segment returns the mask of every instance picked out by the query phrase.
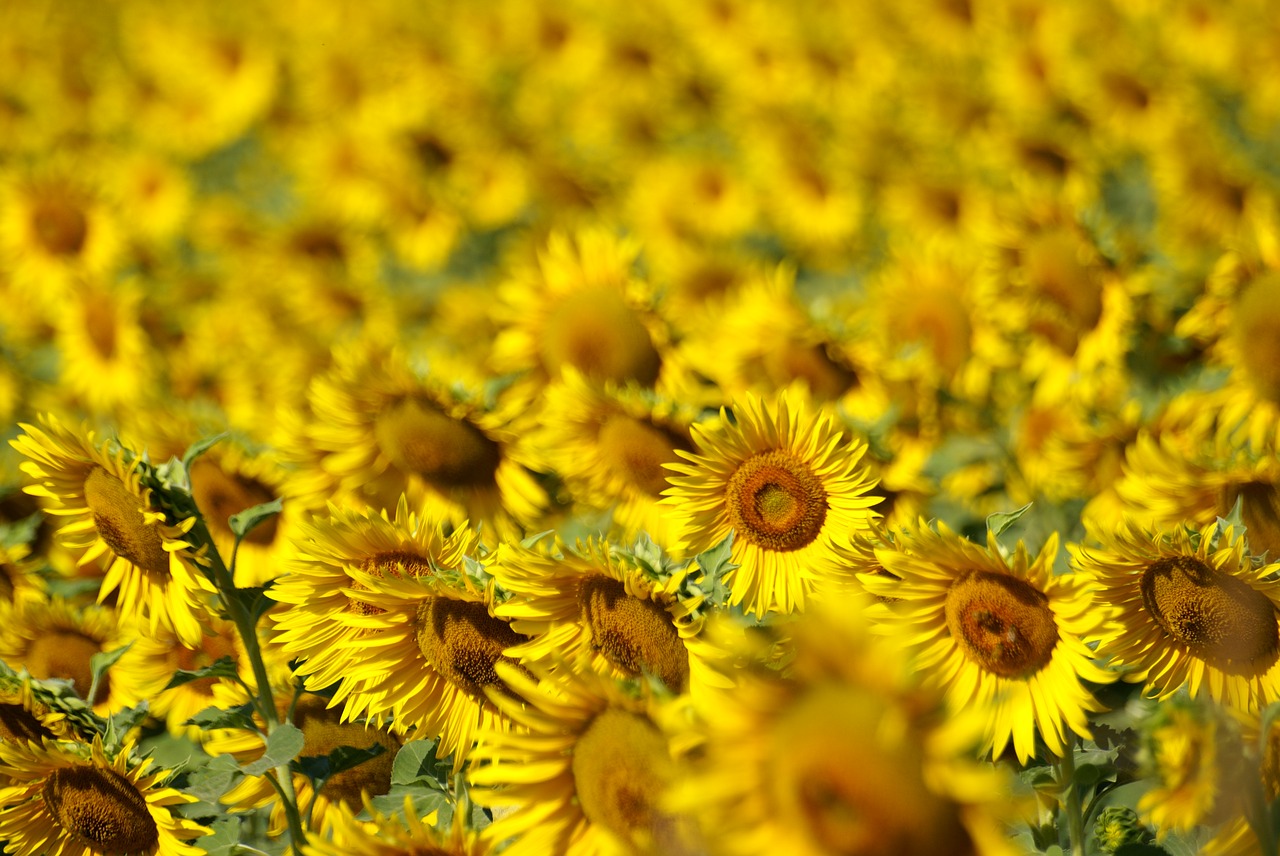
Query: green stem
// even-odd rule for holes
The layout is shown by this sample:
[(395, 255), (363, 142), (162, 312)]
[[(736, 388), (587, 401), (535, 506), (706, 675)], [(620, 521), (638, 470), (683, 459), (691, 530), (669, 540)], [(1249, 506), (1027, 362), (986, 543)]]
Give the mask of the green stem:
[(266, 777), (279, 795), (286, 818), (294, 853), (299, 852), (306, 843), (306, 838), (297, 804), (296, 794), (293, 785), (291, 772), (286, 764), (273, 768)]
[(1246, 819), (1258, 840), (1261, 856), (1277, 856), (1278, 845), (1267, 799), (1260, 781), (1254, 781), (1249, 785), (1245, 813)]
[(1074, 782), (1075, 769), (1074, 758), (1074, 737), (1068, 743), (1059, 763), (1059, 784), (1062, 791), (1063, 811), (1067, 817), (1069, 841), (1073, 856), (1085, 856), (1084, 838), (1084, 820), (1079, 789)]

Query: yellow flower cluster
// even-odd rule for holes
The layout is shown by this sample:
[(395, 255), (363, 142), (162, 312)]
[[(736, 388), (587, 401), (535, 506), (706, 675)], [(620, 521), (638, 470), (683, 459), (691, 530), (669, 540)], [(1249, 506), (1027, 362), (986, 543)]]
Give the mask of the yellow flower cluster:
[(302, 854), (1005, 854), (1145, 842), (1221, 854), (1276, 853), (1280, 761), (1280, 109), (1280, 26), (1264, 0), (831, 0), (213, 2), (26, 0), (0, 8), (0, 502), (0, 850), (15, 853), (184, 855), (246, 841)]

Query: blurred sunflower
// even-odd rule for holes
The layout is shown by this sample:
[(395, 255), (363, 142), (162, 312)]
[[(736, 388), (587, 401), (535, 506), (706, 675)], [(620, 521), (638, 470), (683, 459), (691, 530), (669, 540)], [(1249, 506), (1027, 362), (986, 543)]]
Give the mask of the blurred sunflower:
[[(42, 702), (33, 694), (30, 680), (7, 679), (0, 682), (0, 743), (30, 742), (41, 746), (44, 741), (71, 740), (78, 739), (79, 735), (64, 713)], [(0, 772), (0, 787), (5, 782), (5, 774)]]
[(152, 760), (132, 761), (133, 743), (128, 743), (112, 758), (108, 758), (98, 737), (91, 746), (49, 742), (42, 745), (0, 742), (0, 758), (9, 780), (0, 790), (0, 838), (14, 856), (99, 856), (103, 854), (144, 854), (148, 856), (200, 856), (204, 851), (188, 842), (209, 833), (208, 829), (175, 814), (176, 807), (197, 801), (195, 797), (164, 785), (170, 774), (162, 771), (149, 772)]
[(544, 392), (539, 418), (540, 428), (527, 437), (528, 455), (532, 464), (560, 475), (572, 497), (593, 509), (613, 509), (612, 522), (628, 538), (643, 530), (660, 542), (666, 540), (668, 521), (659, 501), (663, 490), (668, 486), (665, 465), (678, 461), (677, 450), (693, 450), (689, 429), (699, 411), (685, 400), (658, 396), (636, 386), (594, 385), (573, 368), (565, 367), (561, 381), (551, 383)]
[(1082, 682), (1109, 683), (1115, 675), (1095, 665), (1083, 638), (1103, 628), (1107, 612), (1092, 605), (1088, 577), (1053, 574), (1059, 544), (1055, 534), (1033, 560), (1021, 543), (1006, 561), (992, 535), (985, 549), (939, 524), (936, 530), (921, 521), (909, 533), (874, 551), (888, 575), (866, 573), (860, 578), (866, 589), (877, 596), (895, 599), (886, 610), (876, 613), (883, 632), (904, 641), (915, 669), (926, 674), (926, 681), (941, 688), (952, 711), (980, 705), (988, 711), (984, 750), (999, 756), (1011, 741), (1021, 763), (1034, 756), (1036, 733), (1059, 758), (1070, 749), (1073, 733), (1089, 737), (1087, 713), (1103, 709)]
[(494, 809), (505, 809), (481, 835), (488, 841), (514, 839), (503, 851), (510, 854), (620, 854), (624, 853), (687, 854), (699, 852), (686, 819), (674, 815), (660, 805), (665, 791), (679, 780), (680, 766), (671, 754), (661, 725), (663, 714), (649, 693), (628, 694), (615, 681), (587, 673), (559, 672), (555, 679), (540, 669), (541, 681), (506, 664), (498, 665), (499, 675), (519, 696), (491, 693), (491, 699), (522, 728), (521, 732), (489, 733), (483, 736), (468, 775), (476, 802)]
[(448, 832), (438, 831), (434, 825), (435, 813), (419, 818), (413, 810), (412, 797), (407, 795), (403, 814), (385, 814), (375, 809), (366, 797), (363, 810), (372, 819), (366, 820), (357, 819), (361, 808), (341, 803), (332, 806), (327, 813), (331, 836), (327, 841), (313, 837), (300, 849), (300, 856), (486, 856), (493, 851), (493, 846), (466, 827), (465, 813), (458, 811)]
[(1263, 451), (1274, 451), (1280, 444), (1280, 271), (1272, 271), (1250, 280), (1237, 296), (1231, 309), (1231, 321), (1223, 342), (1226, 359), (1233, 369), (1225, 391), (1231, 396), (1224, 401), (1219, 421), (1227, 436), (1245, 438), (1251, 446)]
[(60, 383), (81, 399), (90, 412), (111, 414), (134, 408), (146, 397), (151, 396), (155, 383), (154, 370), (157, 360), (139, 320), (142, 292), (135, 283), (108, 284), (88, 282), (75, 285), (64, 310), (55, 317), (56, 340), (61, 362)]
[(34, 571), (39, 565), (39, 558), (32, 555), (31, 547), (22, 544), (7, 546), (0, 543), (0, 603), (13, 603), (31, 594), (40, 595), (44, 589), (44, 579)]
[(101, 560), (108, 568), (98, 594), (100, 602), (116, 591), (116, 606), (125, 619), (136, 619), (152, 636), (168, 630), (189, 644), (196, 644), (203, 634), (200, 621), (203, 616), (205, 593), (214, 590), (200, 568), (206, 560), (185, 537), (197, 521), (193, 517), (174, 523), (152, 504), (151, 489), (141, 486), (140, 458), (130, 458), (123, 447), (112, 453), (110, 441), (97, 446), (93, 432), (75, 433), (50, 416), (43, 418), (44, 429), (23, 423), (24, 434), (9, 443), (29, 459), (21, 468), (35, 482), (25, 490), (43, 499), (46, 512), (65, 519), (56, 536), (66, 546), (81, 553), (80, 564)]
[(739, 566), (727, 580), (731, 590), (730, 602), (757, 614), (803, 610), (814, 585), (837, 561), (831, 546), (834, 539), (869, 526), (878, 497), (866, 495), (873, 485), (865, 465), (859, 466), (866, 445), (849, 439), (838, 427), (830, 411), (817, 409), (800, 391), (785, 391), (770, 400), (748, 393), (735, 405), (732, 414), (722, 409), (720, 423), (692, 427), (697, 453), (681, 453), (688, 462), (672, 464), (664, 499), (679, 527), (679, 549), (695, 553), (734, 535), (731, 560)]
[(443, 519), (430, 509), (420, 514), (410, 513), (407, 500), (402, 496), (392, 517), (384, 511), (360, 510), (330, 506), (327, 517), (317, 516), (299, 524), (294, 556), (275, 585), (269, 591), (269, 596), (286, 607), (271, 615), (276, 627), (270, 644), (288, 659), (301, 661), (295, 669), (308, 688), (316, 691), (340, 682), (344, 687), (360, 683), (370, 675), (357, 642), (372, 631), (344, 620), (345, 615), (370, 615), (378, 609), (352, 596), (364, 588), (353, 576), (356, 569), (371, 575), (400, 574), (410, 577), (433, 575), (439, 569), (459, 569), (476, 543), (475, 533), (465, 527), (451, 531)]
[(608, 542), (590, 541), (573, 550), (554, 555), (543, 549), (511, 546), (500, 551), (491, 571), (502, 588), (516, 596), (494, 609), (497, 616), (511, 620), (514, 629), (533, 638), (510, 651), (510, 655), (537, 661), (556, 656), (576, 665), (587, 662), (598, 672), (631, 679), (651, 673), (677, 695), (715, 678), (701, 660), (707, 656), (707, 644), (699, 638), (702, 621), (692, 617), (690, 607), (672, 594), (684, 577), (679, 573), (661, 587), (636, 567), (628, 565), (614, 555)]
[(705, 736), (691, 771), (670, 790), (661, 805), (696, 817), (704, 833), (706, 852), (722, 856), (760, 856), (780, 852), (809, 856), (832, 854), (1014, 854), (1018, 849), (1009, 841), (1002, 821), (1011, 808), (1011, 784), (999, 770), (956, 758), (950, 737), (937, 730), (934, 697), (909, 687), (907, 666), (898, 652), (867, 634), (861, 616), (867, 604), (860, 596), (829, 599), (784, 629), (790, 637), (785, 673), (762, 658), (748, 635), (730, 655), (744, 664), (735, 687), (694, 701), (694, 727)]
[[(394, 757), (402, 745), (401, 739), (385, 728), (372, 724), (343, 721), (339, 711), (328, 707), (324, 697), (304, 693), (292, 708), (291, 722), (303, 732), (304, 744), (299, 755), (324, 757), (343, 745), (366, 750), (380, 744), (385, 751), (354, 766), (330, 776), (317, 794), (309, 777), (294, 772), (293, 783), (298, 805), (311, 806), (312, 827), (326, 836), (341, 807), (357, 812), (367, 797), (385, 794), (391, 790)], [(288, 821), (277, 791), (265, 776), (247, 776), (219, 799), (233, 811), (249, 811), (271, 804), (268, 832), (273, 837), (281, 835), (288, 829)], [(215, 735), (206, 745), (206, 750), (213, 754), (231, 753), (243, 761), (260, 756), (264, 746), (262, 737), (252, 732), (230, 729)]]
[(132, 691), (127, 680), (115, 680), (112, 675), (127, 674), (143, 662), (138, 652), (130, 650), (123, 655), (116, 668), (102, 675), (94, 699), (87, 698), (93, 684), (91, 662), (94, 655), (114, 651), (128, 644), (128, 634), (120, 629), (115, 612), (104, 606), (82, 606), (57, 598), (47, 601), (29, 598), (12, 605), (0, 604), (0, 658), (15, 669), (24, 667), (37, 679), (67, 679), (74, 682), (76, 692), (100, 715), (107, 715), (139, 700), (142, 696)]
[(1114, 625), (1090, 634), (1098, 643), (1098, 656), (1110, 657), (1116, 665), (1130, 667), (1124, 673), (1125, 680), (1143, 682), (1146, 695), (1163, 700), (1185, 686), (1193, 699), (1203, 694), (1229, 706), (1252, 712), (1280, 698), (1280, 579), (1273, 578), (1280, 565), (1262, 565), (1246, 554), (1244, 536), (1215, 522), (1203, 527), (1153, 531), (1122, 521), (1112, 531), (1099, 533), (1101, 548), (1071, 546), (1075, 568), (1095, 578), (1099, 599), (1116, 609)]

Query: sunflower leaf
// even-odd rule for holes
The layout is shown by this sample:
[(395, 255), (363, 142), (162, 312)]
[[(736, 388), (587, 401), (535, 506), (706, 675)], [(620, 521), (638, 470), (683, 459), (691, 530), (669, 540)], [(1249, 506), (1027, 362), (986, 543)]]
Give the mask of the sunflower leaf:
[(197, 840), (198, 846), (209, 856), (233, 856), (241, 851), (240, 844), (240, 818), (232, 815), (227, 815), (218, 818), (210, 823), (211, 833)]
[(358, 747), (347, 745), (339, 746), (325, 756), (301, 756), (290, 762), (290, 768), (307, 776), (315, 782), (317, 792), (329, 778), (385, 753), (386, 747), (379, 742), (367, 747)]
[(392, 770), (392, 783), (396, 785), (416, 785), (423, 784), (438, 790), (447, 790), (452, 765), (445, 760), (436, 758), (437, 743), (433, 740), (418, 740), (405, 743), (398, 752), (394, 760)]
[(420, 818), (433, 811), (438, 812), (437, 827), (446, 827), (452, 818), (453, 808), (446, 793), (432, 790), (424, 791), (416, 786), (394, 785), (387, 794), (374, 797), (370, 801), (373, 809), (386, 815), (399, 813), (404, 810), (406, 793), (412, 797), (413, 813)]
[(218, 658), (215, 662), (194, 670), (177, 670), (164, 689), (166, 690), (198, 680), (209, 678), (234, 678), (237, 674), (237, 667), (229, 655)]
[(11, 549), (30, 544), (34, 541), (39, 527), (45, 518), (43, 512), (37, 512), (24, 518), (11, 522), (0, 522), (0, 547)]
[(216, 444), (226, 439), (230, 436), (228, 432), (222, 432), (197, 441), (187, 448), (181, 459), (181, 463), (184, 469), (189, 469), (192, 463)]
[(270, 502), (259, 504), (230, 516), (228, 523), (231, 530), (237, 539), (242, 539), (259, 524), (282, 511), (282, 499), (278, 497)]
[(995, 512), (987, 517), (987, 526), (990, 532), (997, 538), (1001, 536), (1021, 518), (1032, 507), (1033, 503), (1028, 503), (1017, 509), (1006, 512)]
[(226, 794), (236, 780), (244, 774), (232, 755), (219, 755), (213, 757), (206, 763), (191, 771), (187, 778), (187, 783), (184, 791), (204, 801), (216, 804), (221, 797)]
[(245, 774), (254, 776), (261, 775), (270, 769), (286, 764), (296, 758), (305, 746), (305, 739), (302, 731), (296, 726), (290, 723), (282, 723), (274, 728), (268, 736), (263, 756), (257, 760), (240, 768)]
[(85, 698), (90, 701), (95, 698), (102, 678), (113, 665), (131, 648), (133, 643), (131, 642), (118, 648), (108, 651), (100, 651), (90, 656), (91, 685), (87, 690)]
[(122, 709), (110, 716), (108, 732), (115, 735), (115, 744), (123, 740), (126, 735), (145, 720), (149, 712), (149, 703), (146, 699), (134, 706)]
[(197, 726), (206, 731), (216, 729), (233, 728), (257, 731), (257, 727), (253, 718), (253, 706), (247, 703), (230, 709), (223, 709), (215, 707), (206, 708), (187, 720), (185, 724)]

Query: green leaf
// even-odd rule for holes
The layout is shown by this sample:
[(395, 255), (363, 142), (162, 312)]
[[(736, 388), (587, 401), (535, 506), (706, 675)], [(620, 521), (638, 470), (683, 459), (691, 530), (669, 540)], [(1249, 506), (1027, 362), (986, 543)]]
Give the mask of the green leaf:
[(732, 530), (720, 543), (697, 555), (695, 559), (698, 565), (709, 577), (716, 578), (729, 571), (738, 567), (729, 561), (732, 550), (734, 535)]
[(392, 784), (411, 785), (425, 784), (436, 789), (447, 790), (451, 769), (450, 764), (436, 757), (435, 751), (437, 747), (436, 740), (417, 740), (404, 744), (397, 753), (392, 766)]
[(196, 844), (209, 856), (235, 856), (240, 850), (240, 829), (241, 821), (239, 817), (228, 815), (216, 819), (209, 825), (213, 833), (196, 840)]
[(1086, 763), (1076, 766), (1073, 778), (1074, 783), (1082, 787), (1086, 788), (1094, 786), (1107, 775), (1107, 770), (1101, 766), (1089, 763)]
[(249, 703), (230, 709), (222, 709), (215, 707), (208, 707), (187, 720), (185, 724), (198, 726), (203, 730), (233, 728), (257, 731), (257, 726), (253, 717), (253, 706)]
[(121, 739), (145, 720), (149, 712), (149, 703), (146, 699), (135, 705), (113, 713), (110, 718), (110, 729)]
[(192, 444), (184, 453), (181, 460), (183, 467), (188, 470), (193, 462), (212, 447), (230, 436), (228, 432), (223, 432), (202, 439)]
[(132, 642), (110, 651), (100, 651), (90, 656), (91, 682), (91, 687), (87, 689), (86, 700), (92, 700), (100, 683), (101, 679), (114, 664), (131, 648), (133, 643)]
[(291, 762), (290, 766), (294, 771), (302, 773), (318, 783), (322, 783), (332, 776), (354, 767), (386, 752), (386, 747), (379, 742), (364, 748), (347, 745), (339, 746), (325, 756), (302, 756)]
[(260, 618), (276, 605), (276, 601), (270, 598), (267, 593), (270, 585), (262, 587), (255, 587), (237, 588), (231, 593), (243, 606), (250, 616), (255, 625)]
[(259, 504), (230, 516), (228, 523), (231, 530), (238, 539), (243, 538), (259, 524), (282, 511), (283, 499), (278, 497), (270, 502)]
[(1170, 856), (1169, 851), (1163, 848), (1152, 844), (1144, 843), (1133, 843), (1120, 846), (1115, 852), (1115, 856)]
[(215, 804), (232, 787), (233, 783), (244, 774), (232, 755), (225, 754), (212, 757), (207, 763), (192, 771), (188, 776), (184, 791), (200, 799)]
[(1034, 503), (1028, 503), (1025, 505), (1012, 511), (1004, 512), (995, 512), (987, 517), (987, 528), (998, 538), (1002, 535), (1026, 513)]
[(0, 522), (0, 546), (9, 549), (32, 543), (44, 518), (43, 512), (37, 512), (21, 519), (11, 522)]
[(193, 670), (177, 670), (165, 688), (167, 690), (190, 682), (207, 678), (235, 678), (237, 674), (237, 668), (231, 656), (227, 655), (219, 658), (212, 664)]
[(246, 765), (242, 769), (246, 775), (260, 775), (272, 768), (284, 765), (296, 758), (305, 746), (305, 740), (302, 730), (290, 723), (281, 723), (271, 732), (267, 739), (264, 755), (256, 761)]
[(425, 790), (417, 786), (403, 785), (394, 785), (387, 794), (373, 797), (370, 802), (375, 810), (384, 814), (398, 814), (403, 811), (406, 793), (412, 797), (414, 814), (421, 817), (433, 811), (439, 812), (437, 826), (447, 827), (453, 816), (453, 806), (447, 794), (441, 791)]
[(520, 541), (521, 547), (528, 549), (532, 548), (540, 541), (555, 534), (555, 529), (549, 529), (526, 537)]

